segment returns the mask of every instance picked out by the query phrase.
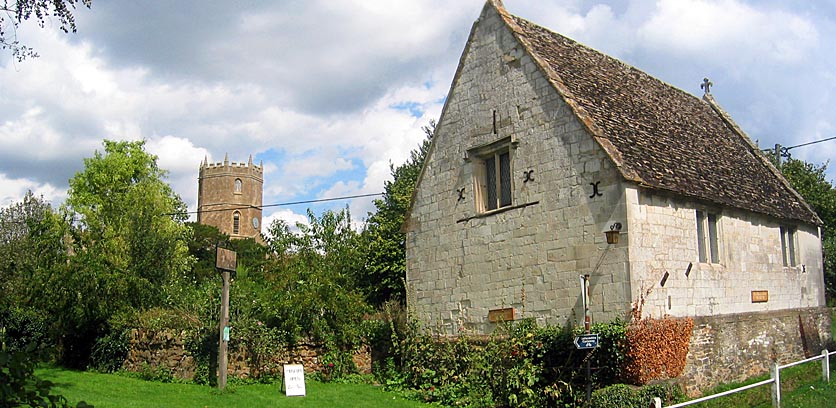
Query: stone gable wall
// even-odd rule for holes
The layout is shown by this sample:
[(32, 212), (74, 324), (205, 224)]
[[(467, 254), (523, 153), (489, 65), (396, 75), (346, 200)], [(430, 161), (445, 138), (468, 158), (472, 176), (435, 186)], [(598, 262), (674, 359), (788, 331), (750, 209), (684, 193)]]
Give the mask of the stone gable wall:
[[(625, 240), (616, 245), (607, 245), (604, 233), (615, 222), (625, 223), (624, 185), (612, 163), (536, 65), (490, 7), (479, 19), (463, 56), (463, 69), (456, 75), (416, 192), (407, 231), (407, 290), (410, 311), (430, 327), (451, 335), (461, 332), (488, 333), (495, 327), (489, 320), (490, 310), (514, 308), (514, 318), (534, 318), (540, 323), (561, 324), (582, 322), (579, 275), (591, 274), (592, 319), (602, 321), (625, 316), (629, 309), (630, 289)], [(469, 154), (480, 147), (510, 139), (512, 206), (485, 215), (477, 211), (476, 160)], [(525, 173), (534, 177), (526, 182)]]

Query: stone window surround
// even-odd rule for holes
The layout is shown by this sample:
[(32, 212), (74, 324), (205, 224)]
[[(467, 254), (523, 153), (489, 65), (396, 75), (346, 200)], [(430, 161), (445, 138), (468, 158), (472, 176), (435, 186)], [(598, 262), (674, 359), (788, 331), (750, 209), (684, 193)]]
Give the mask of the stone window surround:
[(722, 257), (721, 248), (722, 235), (721, 226), (721, 215), (719, 211), (705, 208), (696, 208), (695, 215), (697, 237), (698, 261), (705, 264), (721, 264)]
[(236, 178), (234, 181), (234, 194), (242, 194), (243, 186), (243, 182), (240, 178)]
[(785, 267), (798, 267), (798, 250), (797, 227), (788, 225), (780, 225), (779, 230), (780, 234), (782, 261), (782, 265)]
[[(486, 215), (504, 211), (514, 207), (514, 153), (518, 144), (514, 137), (506, 136), (482, 145), (471, 147), (466, 151), (465, 161), (471, 163), (473, 178), (474, 202), (476, 214)], [(495, 208), (489, 208), (487, 201), (487, 176), (485, 172), (485, 164), (488, 157), (494, 157), (497, 171), (496, 183), (498, 184), (496, 194), (499, 199), (504, 188), (510, 196), (510, 201), (505, 204), (497, 203)], [(507, 186), (500, 186), (501, 180), (499, 176), (499, 155), (508, 152), (508, 173)]]
[(232, 232), (233, 230), (233, 235), (237, 235), (240, 234), (240, 224), (241, 214), (238, 210), (233, 213), (233, 227)]

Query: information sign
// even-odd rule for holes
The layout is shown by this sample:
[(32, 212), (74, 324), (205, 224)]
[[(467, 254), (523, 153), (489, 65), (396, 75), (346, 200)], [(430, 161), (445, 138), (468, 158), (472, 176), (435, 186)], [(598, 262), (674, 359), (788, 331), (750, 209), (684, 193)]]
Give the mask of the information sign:
[(286, 396), (305, 396), (306, 392), (304, 376), (304, 366), (300, 364), (288, 364), (284, 366), (284, 380), (283, 382)]

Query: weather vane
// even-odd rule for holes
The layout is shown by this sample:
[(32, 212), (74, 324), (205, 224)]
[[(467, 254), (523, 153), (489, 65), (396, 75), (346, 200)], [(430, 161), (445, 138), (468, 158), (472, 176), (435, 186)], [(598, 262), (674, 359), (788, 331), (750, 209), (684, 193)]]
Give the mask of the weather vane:
[(703, 82), (700, 86), (701, 89), (704, 89), (705, 93), (706, 94), (710, 94), (710, 87), (714, 85), (713, 84), (707, 77), (705, 78), (704, 78)]

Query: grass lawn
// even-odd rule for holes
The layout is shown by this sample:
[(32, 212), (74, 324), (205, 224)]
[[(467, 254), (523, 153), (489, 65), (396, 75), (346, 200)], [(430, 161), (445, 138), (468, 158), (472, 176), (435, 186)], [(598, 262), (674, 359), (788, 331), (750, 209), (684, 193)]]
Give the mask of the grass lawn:
[(118, 407), (130, 408), (137, 407), (292, 407), (422, 407), (427, 405), (405, 399), (400, 395), (384, 392), (381, 388), (363, 384), (343, 384), (323, 383), (306, 380), (306, 397), (286, 397), (280, 388), (280, 384), (235, 384), (227, 386), (225, 393), (208, 386), (151, 382), (120, 375), (72, 371), (56, 368), (41, 368), (35, 371), (40, 378), (54, 382), (53, 393), (63, 394), (72, 405), (83, 400), (97, 408)]
[[(836, 400), (836, 372), (832, 372), (830, 385), (821, 380), (821, 362), (817, 361), (786, 369), (781, 371), (782, 396), (782, 407), (833, 407)], [(771, 384), (758, 387), (691, 406), (701, 408), (756, 407), (772, 407), (771, 400)], [(769, 379), (769, 375), (764, 375), (739, 383), (725, 384), (717, 387), (705, 393), (705, 395), (714, 394), (764, 380)]]

